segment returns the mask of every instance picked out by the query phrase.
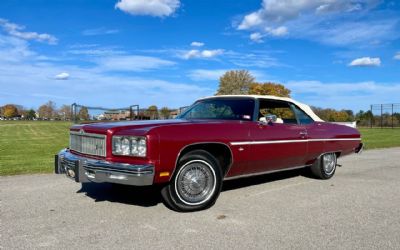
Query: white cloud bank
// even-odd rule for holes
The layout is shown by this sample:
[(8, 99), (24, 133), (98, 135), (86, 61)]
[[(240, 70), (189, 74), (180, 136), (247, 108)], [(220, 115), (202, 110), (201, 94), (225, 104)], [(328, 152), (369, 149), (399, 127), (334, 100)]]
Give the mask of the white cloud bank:
[(166, 17), (172, 15), (180, 6), (180, 0), (121, 0), (116, 3), (115, 8), (132, 15), (147, 15), (157, 17)]
[(128, 71), (135, 72), (144, 71), (161, 68), (161, 67), (172, 66), (176, 64), (175, 62), (154, 57), (147, 56), (133, 55), (124, 55), (120, 56), (109, 56), (97, 58), (95, 61), (98, 65), (99, 69), (106, 71)]
[(41, 42), (45, 42), (52, 45), (57, 44), (57, 39), (55, 36), (45, 33), (30, 32), (24, 31), (25, 27), (8, 21), (8, 20), (0, 18), (0, 25), (4, 30), (6, 32), (10, 35), (24, 40), (33, 40)]
[(368, 110), (370, 105), (374, 103), (395, 103), (400, 97), (400, 83), (380, 83), (372, 81), (360, 82), (329, 83), (317, 81), (292, 81), (283, 84), (292, 91), (292, 97), (310, 105), (326, 108), (347, 109), (351, 109), (356, 111), (361, 110)]
[(400, 60), (400, 52), (397, 52), (394, 57), (395, 60)]
[(369, 46), (373, 46), (387, 40), (394, 40), (400, 36), (397, 28), (399, 21), (398, 17), (390, 11), (387, 12), (373, 9), (383, 1), (375, 0), (301, 0), (297, 1), (291, 0), (261, 0), (261, 8), (246, 15), (238, 22), (233, 24), (238, 30), (251, 31), (250, 39), (256, 42), (261, 42), (264, 37), (285, 37), (315, 41), (329, 45), (340, 46), (354, 46), (358, 45)]
[(353, 67), (377, 67), (381, 65), (381, 61), (380, 58), (362, 57), (363, 58), (358, 58), (353, 60), (353, 61), (348, 64), (348, 66)]

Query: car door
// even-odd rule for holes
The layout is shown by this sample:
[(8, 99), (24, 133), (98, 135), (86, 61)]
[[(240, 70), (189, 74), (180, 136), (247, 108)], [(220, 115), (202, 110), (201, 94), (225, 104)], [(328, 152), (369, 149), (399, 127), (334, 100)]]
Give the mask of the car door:
[(276, 115), (278, 119), (274, 122), (267, 122), (254, 121), (250, 128), (250, 150), (252, 156), (248, 166), (247, 173), (252, 173), (272, 171), (287, 168), (291, 168), (304, 166), (306, 158), (308, 145), (307, 138), (307, 132), (304, 126), (299, 123), (290, 103), (285, 101), (268, 100), (261, 99), (259, 103), (259, 118), (269, 115)]

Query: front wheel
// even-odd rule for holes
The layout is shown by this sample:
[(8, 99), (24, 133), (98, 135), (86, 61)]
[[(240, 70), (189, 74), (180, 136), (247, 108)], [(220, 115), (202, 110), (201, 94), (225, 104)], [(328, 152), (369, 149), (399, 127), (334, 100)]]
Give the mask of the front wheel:
[(311, 170), (314, 175), (318, 178), (323, 179), (330, 179), (334, 174), (336, 169), (337, 163), (337, 157), (335, 153), (326, 153), (319, 157), (311, 167)]
[(195, 150), (183, 156), (178, 165), (174, 175), (169, 184), (162, 189), (161, 193), (164, 200), (171, 208), (177, 211), (187, 212), (205, 209), (213, 205), (218, 197), (222, 186), (222, 172), (217, 160), (209, 152), (202, 150)]

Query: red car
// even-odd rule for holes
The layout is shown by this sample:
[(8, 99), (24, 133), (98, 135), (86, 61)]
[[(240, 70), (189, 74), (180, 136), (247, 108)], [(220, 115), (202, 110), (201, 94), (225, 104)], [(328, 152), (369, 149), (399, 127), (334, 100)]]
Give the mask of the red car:
[(63, 173), (79, 182), (89, 181), (114, 183), (139, 186), (162, 184), (161, 194), (164, 200), (172, 208), (179, 211), (192, 211), (204, 209), (213, 205), (220, 193), (224, 180), (250, 176), (292, 169), (308, 167), (317, 178), (328, 179), (334, 175), (338, 157), (361, 151), (362, 147), (360, 133), (354, 128), (322, 121), (308, 106), (290, 99), (271, 96), (215, 96), (198, 100), (176, 119), (168, 120), (136, 121), (74, 125), (70, 129), (70, 146), (56, 155), (55, 173)]

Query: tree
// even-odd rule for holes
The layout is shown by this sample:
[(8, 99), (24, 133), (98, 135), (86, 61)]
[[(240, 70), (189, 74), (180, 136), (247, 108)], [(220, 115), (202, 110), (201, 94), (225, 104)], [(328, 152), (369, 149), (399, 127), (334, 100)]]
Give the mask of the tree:
[(32, 119), (36, 118), (36, 112), (32, 109), (31, 109), (27, 111), (26, 114), (25, 119), (30, 120), (34, 120)]
[(161, 116), (165, 119), (169, 119), (170, 117), (170, 109), (169, 111), (168, 107), (165, 107), (161, 108), (160, 112)]
[(152, 105), (148, 107), (147, 112), (147, 113), (150, 117), (150, 119), (154, 119), (158, 118), (158, 109), (156, 105)]
[(10, 118), (15, 117), (18, 115), (18, 110), (16, 106), (12, 104), (8, 104), (3, 107), (3, 114), (6, 118)]
[(247, 70), (234, 70), (230, 71), (227, 71), (224, 75), (220, 77), (219, 82), (219, 88), (216, 94), (217, 95), (235, 95), (248, 94), (251, 83), (253, 83), (255, 79)]
[(42, 119), (52, 119), (54, 117), (55, 113), (55, 103), (51, 101), (48, 101), (47, 103), (40, 106), (38, 110), (39, 117)]
[(258, 95), (270, 95), (282, 97), (290, 97), (290, 95), (291, 91), (288, 89), (284, 87), (284, 85), (276, 83), (268, 82), (264, 83), (251, 83), (250, 86), (249, 90), (249, 94)]
[(58, 112), (60, 117), (61, 117), (62, 120), (70, 120), (71, 118), (72, 113), (71, 112), (71, 106), (67, 105), (62, 105)]
[(78, 116), (80, 120), (89, 120), (89, 113), (87, 108), (85, 107), (81, 107), (81, 109), (79, 111)]

